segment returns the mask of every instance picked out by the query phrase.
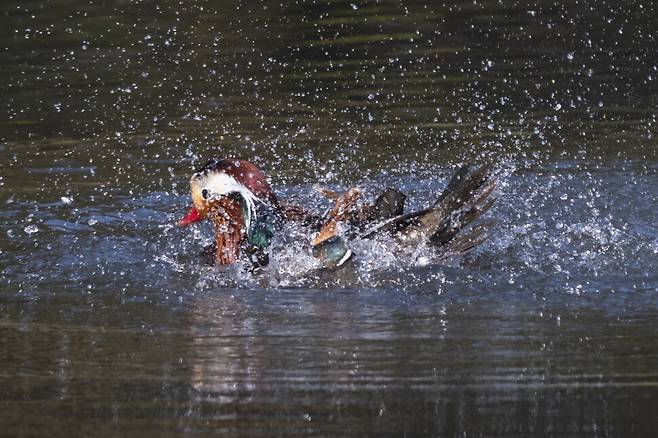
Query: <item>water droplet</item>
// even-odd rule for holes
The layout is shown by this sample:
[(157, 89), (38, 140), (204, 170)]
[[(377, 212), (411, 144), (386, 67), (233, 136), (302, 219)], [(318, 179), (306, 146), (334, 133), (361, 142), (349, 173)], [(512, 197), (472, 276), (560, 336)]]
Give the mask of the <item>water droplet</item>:
[(24, 228), (24, 232), (29, 235), (39, 232), (39, 228), (36, 225), (32, 224), (30, 225), (29, 225)]

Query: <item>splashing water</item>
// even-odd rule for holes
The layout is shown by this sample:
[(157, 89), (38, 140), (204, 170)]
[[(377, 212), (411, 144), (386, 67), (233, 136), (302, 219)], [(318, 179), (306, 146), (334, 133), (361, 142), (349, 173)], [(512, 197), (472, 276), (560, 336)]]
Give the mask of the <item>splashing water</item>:
[[(158, 192), (139, 198), (113, 197), (89, 207), (75, 207), (67, 202), (11, 203), (5, 214), (19, 225), (6, 224), (4, 232), (11, 248), (22, 248), (21, 263), (3, 267), (3, 281), (27, 292), (42, 283), (59, 282), (64, 271), (81, 283), (90, 285), (119, 278), (130, 289), (176, 292), (191, 282), (201, 291), (230, 287), (377, 287), (400, 286), (410, 290), (442, 291), (447, 280), (466, 286), (475, 283), (495, 289), (510, 284), (531, 288), (530, 280), (542, 282), (544, 291), (579, 293), (599, 291), (603, 288), (630, 290), (656, 288), (656, 234), (653, 226), (654, 210), (650, 201), (655, 201), (656, 174), (654, 169), (638, 167), (629, 162), (622, 168), (589, 168), (581, 163), (564, 162), (546, 167), (518, 169), (502, 181), (497, 194), (497, 203), (488, 215), (498, 221), (490, 239), (461, 259), (444, 260), (431, 248), (423, 246), (404, 253), (388, 238), (350, 241), (350, 245), (356, 255), (347, 268), (336, 271), (323, 271), (309, 249), (310, 234), (289, 224), (272, 245), (270, 265), (260, 274), (252, 275), (245, 264), (227, 268), (207, 266), (199, 253), (212, 241), (213, 232), (208, 225), (182, 230), (173, 226), (176, 214), (171, 212), (173, 206), (183, 211), (187, 197)], [(398, 186), (409, 195), (410, 208), (427, 206), (445, 185), (450, 169), (433, 171), (435, 177), (427, 179), (400, 177), (371, 180), (364, 186), (370, 194), (391, 185)], [(284, 187), (284, 194), (306, 205), (322, 205), (311, 186)], [(52, 266), (49, 273), (43, 266)]]

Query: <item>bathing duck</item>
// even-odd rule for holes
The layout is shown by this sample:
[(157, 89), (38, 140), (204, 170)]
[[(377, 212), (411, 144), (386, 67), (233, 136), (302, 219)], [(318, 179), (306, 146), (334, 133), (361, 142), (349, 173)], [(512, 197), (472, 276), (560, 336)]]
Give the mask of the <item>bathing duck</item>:
[(321, 216), (296, 205), (280, 202), (261, 170), (249, 161), (238, 159), (211, 159), (193, 174), (190, 181), (192, 206), (184, 217), (178, 222), (178, 226), (186, 226), (204, 219), (211, 220), (215, 230), (215, 242), (208, 252), (217, 264), (224, 265), (235, 263), (241, 257), (249, 257), (256, 269), (268, 264), (268, 248), (275, 233), (281, 230), (284, 222), (295, 222), (310, 229), (313, 234), (311, 242), (312, 252), (327, 267), (339, 267), (352, 257), (352, 252), (349, 248), (349, 241), (356, 238), (365, 239), (384, 234), (392, 236), (401, 247), (413, 247), (423, 243), (441, 247), (445, 256), (464, 253), (486, 239), (492, 222), (468, 227), (494, 204), (492, 193), (496, 183), (491, 163), (478, 167), (467, 165), (460, 167), (441, 194), (426, 208), (406, 213), (404, 207), (406, 196), (396, 189), (388, 188), (371, 203), (361, 203), (362, 193), (357, 187), (340, 194), (323, 188), (322, 194), (334, 202), (334, 207)]

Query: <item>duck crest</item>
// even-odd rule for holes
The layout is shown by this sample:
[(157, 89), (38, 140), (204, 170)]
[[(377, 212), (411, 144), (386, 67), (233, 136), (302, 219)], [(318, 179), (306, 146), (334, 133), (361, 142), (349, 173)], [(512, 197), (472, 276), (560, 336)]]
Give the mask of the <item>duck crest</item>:
[(220, 177), (225, 174), (224, 184), (228, 181), (234, 181), (246, 189), (257, 199), (274, 207), (278, 206), (278, 200), (267, 180), (265, 174), (253, 164), (245, 160), (239, 159), (211, 159), (194, 174), (193, 178), (210, 178), (214, 175)]

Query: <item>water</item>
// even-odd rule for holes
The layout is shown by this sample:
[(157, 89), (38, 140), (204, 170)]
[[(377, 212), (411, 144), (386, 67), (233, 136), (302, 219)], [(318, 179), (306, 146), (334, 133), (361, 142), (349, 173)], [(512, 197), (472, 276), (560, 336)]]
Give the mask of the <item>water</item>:
[[(650, 2), (493, 4), (468, 2), (434, 6), (415, 3), (261, 4), (250, 6), (197, 1), (100, 4), (72, 0), (54, 3), (7, 1), (0, 6), (0, 96), (0, 394), (2, 430), (9, 436), (38, 434), (199, 435), (214, 432), (247, 435), (578, 435), (582, 436), (655, 435), (658, 404), (658, 185), (656, 9)], [(311, 256), (278, 244), (271, 268), (255, 278), (239, 267), (221, 268), (204, 265), (198, 253), (213, 237), (209, 225), (182, 230), (173, 225), (190, 204), (187, 177), (209, 156), (243, 156), (266, 170), (279, 196), (319, 209), (328, 205), (313, 188), (317, 184), (342, 190), (358, 184), (369, 196), (390, 185), (404, 190), (414, 208), (428, 205), (460, 162), (496, 159), (502, 176), (490, 216), (499, 222), (491, 239), (465, 257), (439, 262), (428, 249), (396, 258), (384, 242), (358, 242), (354, 266), (335, 274), (317, 274)]]

